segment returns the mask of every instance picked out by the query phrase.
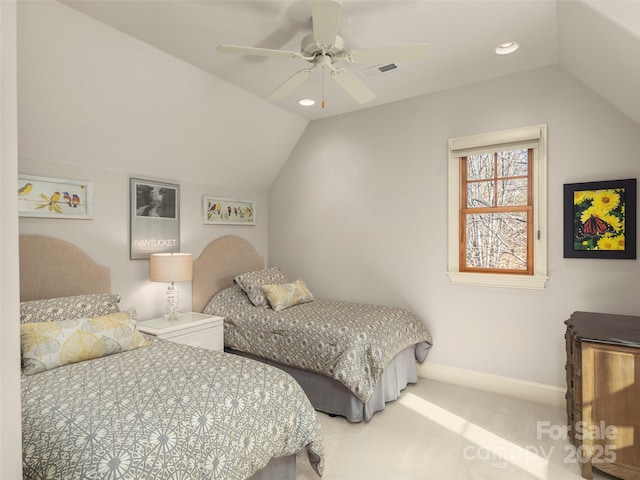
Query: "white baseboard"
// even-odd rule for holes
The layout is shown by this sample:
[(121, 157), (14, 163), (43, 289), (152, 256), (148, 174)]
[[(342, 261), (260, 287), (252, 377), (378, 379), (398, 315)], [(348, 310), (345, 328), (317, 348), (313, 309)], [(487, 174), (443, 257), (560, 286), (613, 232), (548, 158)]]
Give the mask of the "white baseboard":
[(418, 366), (418, 377), (488, 392), (540, 403), (562, 408), (566, 408), (566, 402), (565, 397), (566, 389), (559, 387), (474, 371), (426, 362)]

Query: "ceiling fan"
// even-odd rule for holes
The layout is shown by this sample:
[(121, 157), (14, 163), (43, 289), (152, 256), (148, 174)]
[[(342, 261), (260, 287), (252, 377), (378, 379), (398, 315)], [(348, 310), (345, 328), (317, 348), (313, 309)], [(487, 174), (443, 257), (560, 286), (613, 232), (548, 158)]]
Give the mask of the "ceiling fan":
[(362, 49), (347, 51), (343, 39), (338, 34), (342, 5), (339, 0), (311, 0), (312, 20), (312, 32), (302, 39), (300, 52), (219, 44), (217, 51), (223, 53), (281, 57), (302, 59), (312, 64), (311, 67), (298, 71), (270, 94), (267, 98), (276, 101), (284, 99), (313, 74), (318, 70), (329, 70), (332, 77), (344, 90), (361, 105), (375, 99), (375, 94), (353, 73), (343, 68), (339, 68), (335, 64), (342, 61), (354, 64), (378, 64), (382, 63), (422, 61), (427, 58), (428, 46), (424, 43), (400, 46)]

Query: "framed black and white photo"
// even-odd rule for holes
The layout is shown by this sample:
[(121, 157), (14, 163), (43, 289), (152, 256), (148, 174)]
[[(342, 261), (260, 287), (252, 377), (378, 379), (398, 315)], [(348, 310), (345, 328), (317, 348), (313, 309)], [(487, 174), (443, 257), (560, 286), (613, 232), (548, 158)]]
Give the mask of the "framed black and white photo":
[(151, 253), (180, 252), (179, 221), (179, 185), (130, 177), (130, 259), (148, 259)]

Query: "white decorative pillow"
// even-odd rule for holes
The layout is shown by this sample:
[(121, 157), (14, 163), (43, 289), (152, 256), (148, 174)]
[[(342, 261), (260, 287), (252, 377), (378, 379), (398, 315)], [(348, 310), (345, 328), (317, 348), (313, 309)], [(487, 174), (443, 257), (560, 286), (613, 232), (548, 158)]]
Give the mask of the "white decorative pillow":
[(263, 285), (262, 290), (266, 296), (271, 306), (276, 312), (292, 306), (313, 301), (314, 297), (307, 287), (303, 280), (299, 279), (293, 283), (270, 285)]
[(58, 322), (37, 322), (20, 324), (22, 357), (24, 368), (23, 372), (28, 375), (65, 365), (126, 351), (149, 345), (149, 343), (137, 329), (128, 312), (119, 312), (91, 318), (80, 318)]
[(253, 304), (258, 307), (263, 306), (268, 307), (268, 303), (262, 290), (262, 286), (268, 284), (281, 284), (289, 282), (288, 278), (284, 275), (278, 267), (272, 267), (262, 270), (244, 273), (239, 275), (234, 278), (235, 282), (244, 290)]

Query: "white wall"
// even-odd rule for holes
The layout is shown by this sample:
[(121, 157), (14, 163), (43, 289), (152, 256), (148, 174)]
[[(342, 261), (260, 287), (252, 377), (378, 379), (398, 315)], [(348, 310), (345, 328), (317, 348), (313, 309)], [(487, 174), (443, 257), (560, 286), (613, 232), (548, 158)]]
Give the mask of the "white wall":
[[(439, 364), (556, 386), (565, 386), (564, 322), (575, 309), (640, 315), (638, 260), (563, 259), (562, 243), (562, 184), (567, 183), (640, 177), (640, 127), (560, 67), (549, 67), (311, 123), (269, 193), (269, 265), (279, 265), (291, 278), (304, 278), (314, 295), (407, 307), (417, 312), (432, 332), (435, 344), (428, 360)], [(448, 138), (544, 123), (549, 127), (549, 280), (545, 291), (536, 291), (450, 285), (447, 275), (447, 142)]]
[(0, 293), (2, 300), (0, 304), (0, 479), (16, 480), (22, 477), (21, 435), (20, 394), (20, 361), (18, 315), (19, 283), (15, 280), (18, 276), (17, 243), (18, 222), (17, 217), (17, 200), (15, 194), (15, 180), (17, 173), (17, 117), (16, 94), (16, 4), (12, 1), (2, 1), (0, 5), (0, 190), (2, 201), (0, 208)]
[[(18, 61), (19, 173), (93, 181), (95, 198), (95, 220), (20, 218), (20, 232), (50, 235), (71, 241), (112, 270), (112, 290), (121, 295), (123, 307), (136, 306), (141, 319), (160, 315), (164, 310), (166, 285), (148, 282), (148, 260), (129, 261), (129, 176), (166, 181), (181, 185), (181, 251), (198, 255), (209, 241), (222, 235), (241, 234), (254, 244), (262, 255), (267, 256), (267, 191), (308, 122), (304, 119), (105, 25), (59, 2), (19, 2), (18, 9)], [(202, 225), (201, 198), (203, 194), (257, 201), (257, 226)], [(181, 312), (191, 307), (190, 283), (181, 283)]]

